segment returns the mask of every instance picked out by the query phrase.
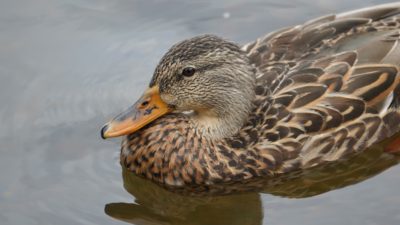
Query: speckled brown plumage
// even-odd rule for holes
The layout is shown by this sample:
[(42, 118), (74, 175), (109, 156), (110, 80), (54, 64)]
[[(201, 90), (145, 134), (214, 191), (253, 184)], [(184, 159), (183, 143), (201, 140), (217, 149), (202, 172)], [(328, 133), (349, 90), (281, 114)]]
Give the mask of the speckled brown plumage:
[[(204, 135), (191, 120), (191, 115), (178, 112), (161, 117), (122, 140), (121, 163), (135, 173), (162, 184), (174, 186), (191, 185), (208, 185), (218, 183), (239, 181), (262, 176), (271, 176), (339, 160), (361, 151), (373, 144), (391, 136), (399, 130), (400, 112), (398, 103), (400, 90), (398, 68), (400, 60), (400, 51), (398, 44), (400, 37), (400, 4), (394, 4), (337, 15), (330, 15), (296, 26), (277, 31), (244, 46), (241, 51), (249, 58), (240, 59), (244, 62), (248, 60), (255, 72), (254, 98), (252, 100), (252, 110), (247, 116), (245, 124), (235, 134), (228, 137), (212, 139)], [(168, 90), (168, 86), (184, 79), (170, 74), (164, 80), (163, 74), (178, 61), (190, 61), (192, 56), (198, 54), (208, 54), (212, 63), (207, 69), (211, 70), (217, 67), (228, 66), (230, 62), (217, 58), (220, 53), (210, 54), (206, 49), (219, 47), (226, 48), (230, 51), (235, 48), (233, 44), (213, 36), (200, 36), (176, 45), (165, 55), (156, 71), (150, 86), (158, 84)], [(231, 55), (224, 58), (230, 60)], [(193, 87), (194, 92), (200, 92)]]

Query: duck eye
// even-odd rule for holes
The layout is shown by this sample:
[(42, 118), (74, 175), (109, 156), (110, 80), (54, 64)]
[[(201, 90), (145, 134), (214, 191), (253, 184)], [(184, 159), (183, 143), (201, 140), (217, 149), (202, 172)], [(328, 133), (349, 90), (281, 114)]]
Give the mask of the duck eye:
[(182, 70), (182, 75), (188, 77), (192, 76), (193, 74), (194, 76), (195, 70), (196, 72), (195, 68), (191, 67), (187, 67)]

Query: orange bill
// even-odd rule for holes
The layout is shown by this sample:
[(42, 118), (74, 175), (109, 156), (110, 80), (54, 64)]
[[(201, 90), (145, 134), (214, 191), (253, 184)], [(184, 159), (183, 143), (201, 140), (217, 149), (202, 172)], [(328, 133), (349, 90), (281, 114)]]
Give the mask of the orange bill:
[(158, 85), (148, 89), (136, 103), (124, 112), (120, 114), (113, 119), (103, 127), (101, 131), (101, 135), (103, 139), (107, 138), (116, 137), (124, 135), (130, 134), (140, 129), (151, 122), (165, 114), (172, 111), (164, 101), (160, 98)]

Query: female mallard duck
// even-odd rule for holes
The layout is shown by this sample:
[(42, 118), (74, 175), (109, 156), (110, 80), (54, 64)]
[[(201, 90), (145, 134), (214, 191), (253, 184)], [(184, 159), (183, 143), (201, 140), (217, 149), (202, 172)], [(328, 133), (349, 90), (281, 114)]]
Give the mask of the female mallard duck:
[(242, 47), (218, 37), (209, 35), (197, 36), (174, 45), (162, 58), (155, 71), (148, 90), (133, 106), (103, 127), (102, 132), (103, 138), (128, 135), (122, 142), (121, 163), (135, 173), (162, 184), (175, 186), (192, 185), (207, 185), (219, 183), (241, 181), (255, 177), (275, 175), (303, 169), (346, 158), (353, 153), (359, 152), (371, 145), (395, 134), (400, 128), (400, 91), (398, 66), (400, 62), (400, 4), (396, 3), (342, 14), (325, 16), (297, 26), (286, 28), (268, 35)]

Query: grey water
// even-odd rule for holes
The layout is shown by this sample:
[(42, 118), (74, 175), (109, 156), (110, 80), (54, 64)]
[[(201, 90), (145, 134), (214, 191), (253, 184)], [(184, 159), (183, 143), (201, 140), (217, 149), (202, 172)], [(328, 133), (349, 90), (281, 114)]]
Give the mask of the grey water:
[[(389, 2), (384, 0), (322, 0), (318, 1), (296, 0), (278, 1), (270, 0), (234, 1), (134, 0), (18, 0), (0, 0), (0, 224), (20, 225), (47, 224), (143, 224), (372, 224), (400, 224), (400, 169), (394, 157), (371, 154), (365, 159), (357, 159), (356, 162), (368, 162), (355, 173), (346, 174), (334, 181), (318, 178), (319, 185), (299, 192), (285, 191), (286, 185), (268, 192), (209, 197), (189, 197), (169, 192), (153, 184), (123, 172), (119, 163), (119, 139), (102, 141), (98, 130), (111, 117), (134, 102), (147, 86), (155, 66), (162, 55), (172, 44), (189, 37), (206, 33), (216, 34), (242, 44), (249, 42), (260, 36), (285, 26), (294, 25), (319, 16)], [(303, 186), (314, 182), (313, 177), (309, 177), (291, 185)]]

